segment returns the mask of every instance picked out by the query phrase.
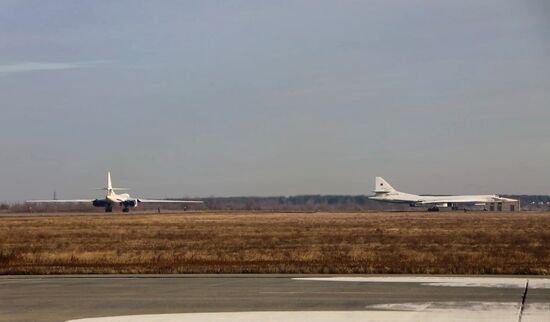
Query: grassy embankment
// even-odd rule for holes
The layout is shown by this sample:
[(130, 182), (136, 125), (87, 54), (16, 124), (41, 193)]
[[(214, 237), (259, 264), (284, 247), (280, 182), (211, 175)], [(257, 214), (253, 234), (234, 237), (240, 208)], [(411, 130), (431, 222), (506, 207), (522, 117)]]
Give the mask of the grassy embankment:
[(237, 214), (196, 214), (144, 215), (116, 215), (5, 217), (0, 218), (0, 274), (137, 273), (419, 273), (442, 274), (550, 274), (550, 214), (532, 213), (499, 214), (491, 213), (449, 213), (427, 214), (416, 213), (312, 214)]

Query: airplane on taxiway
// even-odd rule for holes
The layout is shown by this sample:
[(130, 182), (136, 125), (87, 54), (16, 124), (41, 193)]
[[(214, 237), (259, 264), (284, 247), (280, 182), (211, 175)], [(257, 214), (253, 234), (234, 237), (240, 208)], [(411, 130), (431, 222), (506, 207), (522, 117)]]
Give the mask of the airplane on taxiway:
[(455, 210), (458, 209), (458, 204), (473, 204), (477, 206), (483, 206), (488, 203), (499, 202), (515, 202), (515, 199), (504, 198), (497, 195), (459, 195), (445, 196), (423, 195), (418, 195), (400, 192), (395, 189), (386, 181), (381, 177), (375, 177), (375, 185), (374, 196), (369, 197), (369, 199), (386, 202), (399, 203), (408, 203), (411, 207), (424, 206), (429, 206), (428, 211), (437, 211), (442, 207), (450, 207)]
[(27, 203), (91, 203), (95, 207), (103, 207), (106, 212), (112, 212), (114, 206), (121, 206), (123, 212), (129, 212), (130, 207), (136, 207), (141, 203), (183, 203), (187, 204), (196, 203), (203, 203), (203, 201), (187, 200), (160, 200), (137, 198), (132, 198), (128, 193), (118, 194), (114, 191), (121, 190), (129, 190), (125, 188), (112, 188), (111, 174), (108, 171), (107, 178), (107, 187), (99, 189), (107, 191), (106, 197), (102, 199), (84, 199), (62, 200), (52, 199), (54, 200), (28, 200)]

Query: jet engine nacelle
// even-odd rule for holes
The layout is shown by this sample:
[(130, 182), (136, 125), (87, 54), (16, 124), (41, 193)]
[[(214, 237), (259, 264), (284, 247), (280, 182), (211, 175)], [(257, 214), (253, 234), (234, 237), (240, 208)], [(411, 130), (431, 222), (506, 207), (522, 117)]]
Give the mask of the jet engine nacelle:
[(107, 201), (103, 199), (94, 199), (92, 203), (94, 207), (106, 207), (107, 205)]
[(129, 199), (131, 200), (127, 200), (122, 203), (125, 207), (137, 207), (139, 202), (137, 199)]

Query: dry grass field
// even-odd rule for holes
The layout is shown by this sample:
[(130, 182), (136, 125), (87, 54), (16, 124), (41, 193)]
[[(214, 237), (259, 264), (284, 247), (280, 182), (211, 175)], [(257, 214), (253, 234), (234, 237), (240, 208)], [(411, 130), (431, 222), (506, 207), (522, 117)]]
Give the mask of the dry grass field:
[(497, 214), (493, 213), (314, 213), (279, 214), (275, 213), (184, 213), (165, 215), (130, 215), (40, 216), (0, 217), (0, 274), (134, 273), (422, 273), (445, 274), (550, 274), (550, 214), (538, 213)]

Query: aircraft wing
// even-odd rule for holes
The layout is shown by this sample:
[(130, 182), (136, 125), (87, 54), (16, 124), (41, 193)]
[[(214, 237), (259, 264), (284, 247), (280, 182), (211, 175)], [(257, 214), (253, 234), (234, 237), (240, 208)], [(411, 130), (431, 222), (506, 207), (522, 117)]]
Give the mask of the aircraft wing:
[(138, 202), (143, 203), (204, 203), (203, 201), (191, 200), (180, 200), (156, 199), (138, 199)]
[(445, 199), (446, 198), (442, 198), (440, 199), (430, 199), (424, 200), (417, 202), (417, 204), (426, 205), (435, 204), (450, 203), (454, 204), (461, 203), (482, 203), (491, 202), (485, 198), (465, 198), (455, 199), (451, 198)]
[(54, 199), (50, 200), (28, 200), (24, 202), (29, 203), (85, 203), (92, 202), (95, 200), (93, 199), (81, 199), (63, 200)]

